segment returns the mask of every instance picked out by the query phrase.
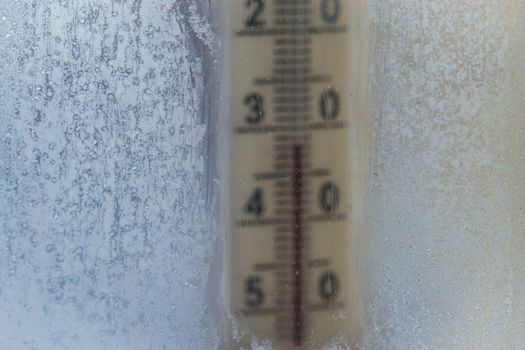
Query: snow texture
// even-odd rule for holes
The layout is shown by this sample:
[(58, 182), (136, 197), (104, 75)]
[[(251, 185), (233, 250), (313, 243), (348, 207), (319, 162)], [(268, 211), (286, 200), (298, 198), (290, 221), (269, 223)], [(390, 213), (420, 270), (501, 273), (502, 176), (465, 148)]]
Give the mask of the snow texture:
[[(218, 348), (220, 329), (220, 301), (218, 296), (221, 231), (214, 225), (218, 200), (215, 134), (217, 126), (216, 91), (218, 49), (214, 16), (219, 0), (0, 0), (0, 350), (52, 349), (203, 350)], [(371, 114), (375, 134), (370, 173), (370, 210), (372, 214), (366, 282), (365, 349), (525, 349), (525, 167), (524, 76), (525, 7), (522, 0), (371, 0)]]

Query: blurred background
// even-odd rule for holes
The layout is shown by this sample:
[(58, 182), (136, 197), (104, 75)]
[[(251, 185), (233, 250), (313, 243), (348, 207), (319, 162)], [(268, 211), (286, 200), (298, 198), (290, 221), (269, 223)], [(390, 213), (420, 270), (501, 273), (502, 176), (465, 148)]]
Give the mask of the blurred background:
[[(216, 290), (220, 280), (221, 232), (216, 223), (220, 165), (216, 159), (217, 91), (219, 77), (217, 9), (221, 1), (159, 0), (0, 0), (0, 349), (216, 349), (219, 341), (221, 300)], [(525, 349), (525, 82), (525, 3), (520, 0), (370, 0), (370, 109), (375, 140), (370, 157), (369, 209), (371, 216), (365, 280), (365, 349)]]

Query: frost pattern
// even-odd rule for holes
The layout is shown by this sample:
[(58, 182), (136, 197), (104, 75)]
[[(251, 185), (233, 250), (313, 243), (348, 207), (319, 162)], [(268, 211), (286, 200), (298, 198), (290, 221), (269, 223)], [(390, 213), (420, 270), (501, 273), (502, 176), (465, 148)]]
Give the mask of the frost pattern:
[[(221, 1), (191, 0), (0, 0), (0, 349), (69, 349), (204, 350), (217, 348), (219, 327), (213, 318), (217, 311), (216, 284), (219, 240), (216, 227), (210, 227), (215, 198), (213, 145), (208, 136), (216, 127), (209, 88), (217, 52), (210, 7)], [(372, 112), (376, 137), (371, 176), (371, 225), (367, 275), (365, 349), (525, 349), (525, 266), (524, 261), (525, 155), (523, 43), (525, 7), (520, 0), (371, 0), (372, 46), (371, 74)]]
[(192, 1), (97, 0), (93, 1), (58, 0), (54, 1), (0, 0), (0, 312), (0, 349), (212, 349), (217, 339), (217, 328), (210, 316), (207, 286), (218, 233), (210, 228), (210, 217), (213, 213), (212, 178), (209, 166), (208, 112), (203, 101), (207, 93), (207, 60), (215, 44), (205, 3), (197, 7)]
[(524, 66), (522, 62), (525, 27), (523, 1), (457, 0), (422, 1), (372, 0), (371, 19), (373, 31), (372, 88), (372, 108), (376, 135), (372, 177), (372, 222), (367, 283), (367, 349), (525, 349), (524, 329), (525, 325), (525, 249), (523, 218), (525, 181), (524, 174)]

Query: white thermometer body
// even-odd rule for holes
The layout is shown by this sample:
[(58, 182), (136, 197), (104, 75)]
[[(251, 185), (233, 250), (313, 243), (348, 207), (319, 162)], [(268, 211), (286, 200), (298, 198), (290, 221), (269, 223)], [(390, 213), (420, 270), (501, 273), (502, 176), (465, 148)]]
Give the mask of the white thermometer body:
[(229, 307), (237, 335), (228, 340), (228, 349), (248, 348), (254, 338), (267, 339), (278, 349), (319, 349), (327, 342), (337, 338), (348, 344), (359, 344), (361, 322), (356, 289), (353, 284), (358, 283), (351, 254), (354, 231), (352, 208), (351, 159), (352, 118), (359, 111), (351, 104), (355, 99), (355, 85), (352, 80), (352, 13), (359, 5), (351, 0), (228, 0), (226, 5), (229, 94), (229, 115), (231, 127), (230, 186), (231, 199), (227, 262), (228, 270), (227, 284)]

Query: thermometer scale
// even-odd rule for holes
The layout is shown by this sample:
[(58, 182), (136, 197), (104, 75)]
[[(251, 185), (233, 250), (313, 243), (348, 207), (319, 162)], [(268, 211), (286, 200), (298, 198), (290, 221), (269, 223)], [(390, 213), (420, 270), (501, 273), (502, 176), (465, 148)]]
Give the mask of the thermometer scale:
[(353, 255), (356, 232), (355, 213), (353, 200), (352, 137), (359, 112), (354, 64), (357, 32), (357, 19), (360, 3), (356, 0), (228, 0), (225, 4), (228, 86), (228, 117), (230, 124), (230, 223), (227, 241), (227, 298), (231, 321), (227, 343), (227, 349), (249, 349), (255, 340), (268, 341), (277, 349), (320, 349), (335, 341), (352, 346), (360, 344), (361, 318), (356, 260)]

